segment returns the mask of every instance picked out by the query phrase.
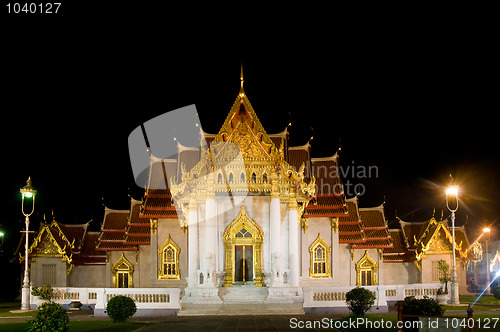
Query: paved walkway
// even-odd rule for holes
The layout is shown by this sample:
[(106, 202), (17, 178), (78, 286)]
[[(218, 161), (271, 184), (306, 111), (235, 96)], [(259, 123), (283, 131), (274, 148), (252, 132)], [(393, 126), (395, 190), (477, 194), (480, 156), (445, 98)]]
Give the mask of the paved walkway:
[[(205, 332), (216, 331), (220, 332), (229, 331), (234, 332), (257, 331), (261, 332), (268, 331), (297, 331), (293, 326), (299, 326), (307, 321), (320, 321), (326, 317), (333, 319), (344, 317), (339, 315), (300, 315), (268, 315), (262, 316), (258, 315), (218, 316), (184, 316), (156, 317), (143, 317), (131, 318), (131, 321), (145, 322), (150, 325), (140, 329), (140, 332), (166, 332), (180, 332), (184, 331), (189, 332), (201, 331)], [(110, 320), (109, 318), (101, 317), (94, 317), (92, 311), (88, 310), (83, 310), (79, 311), (69, 311), (68, 314), (71, 321), (87, 321), (92, 325), (92, 321), (103, 320)], [(0, 317), (0, 324), (3, 322), (24, 322), (28, 319), (33, 319), (33, 317)], [(325, 328), (319, 329), (312, 328), (307, 331), (325, 331)], [(329, 331), (339, 331), (335, 329), (326, 329)]]
[[(142, 317), (132, 318), (131, 321), (145, 322), (150, 324), (140, 329), (140, 332), (162, 332), (166, 331), (171, 332), (180, 332), (184, 331), (189, 332), (201, 331), (205, 332), (214, 331), (222, 332), (227, 331), (239, 332), (252, 331), (297, 331), (301, 325), (306, 327), (307, 322), (317, 323), (317, 328), (306, 329), (309, 331), (339, 331), (334, 328), (331, 329), (319, 326), (323, 319), (335, 319), (342, 318), (342, 315), (275, 315), (251, 315), (252, 309), (249, 307), (247, 311), (248, 315), (232, 316), (185, 316), (157, 317), (146, 318)], [(109, 320), (109, 318), (99, 317), (94, 317), (92, 311), (88, 310), (83, 310), (79, 311), (69, 311), (70, 320), (75, 321), (88, 321), (92, 325), (92, 321), (103, 320)], [(33, 317), (0, 317), (0, 323), (5, 322), (23, 322)], [(495, 310), (478, 310), (473, 314), (495, 314), (500, 311)], [(464, 309), (459, 311), (451, 310), (447, 310), (445, 315), (452, 316), (458, 314), (463, 314)], [(391, 307), (389, 312), (381, 315), (395, 315), (395, 308)]]
[(206, 332), (210, 331), (225, 332), (245, 332), (256, 331), (260, 332), (269, 331), (297, 331), (300, 323), (305, 324), (305, 321), (318, 321), (318, 328), (307, 329), (307, 331), (340, 331), (334, 328), (330, 329), (321, 328), (319, 325), (321, 320), (327, 316), (315, 316), (302, 315), (298, 316), (216, 316), (218, 317), (208, 316), (174, 317), (168, 318), (166, 320), (140, 329), (140, 332), (190, 332), (201, 331)]

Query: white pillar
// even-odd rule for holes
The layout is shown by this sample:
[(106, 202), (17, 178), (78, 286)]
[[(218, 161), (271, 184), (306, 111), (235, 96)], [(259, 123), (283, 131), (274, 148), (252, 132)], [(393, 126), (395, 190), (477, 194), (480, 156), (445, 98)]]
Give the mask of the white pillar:
[(201, 258), (205, 261), (204, 272), (204, 277), (207, 283), (215, 284), (216, 280), (216, 246), (217, 236), (216, 213), (216, 206), (214, 198), (206, 198), (206, 212), (205, 243), (206, 249)]
[(299, 240), (298, 242), (299, 233), (297, 215), (297, 206), (296, 202), (292, 202), (289, 206), (288, 218), (289, 222), (289, 241), (288, 245), (289, 261), (289, 267), (290, 273), (288, 277), (288, 283), (293, 287), (299, 287)]
[(271, 268), (273, 275), (273, 285), (276, 280), (279, 283), (282, 279), (281, 275), (276, 275), (277, 273), (281, 273), (282, 267), (282, 262), (283, 258), (281, 255), (281, 242), (280, 223), (281, 219), (280, 214), (280, 201), (279, 197), (272, 197), (270, 205), (270, 220), (271, 242)]
[(191, 200), (189, 205), (189, 217), (188, 240), (188, 254), (189, 274), (188, 287), (196, 287), (198, 284), (198, 280), (197, 272), (199, 264), (198, 239), (198, 230), (197, 207), (195, 200)]

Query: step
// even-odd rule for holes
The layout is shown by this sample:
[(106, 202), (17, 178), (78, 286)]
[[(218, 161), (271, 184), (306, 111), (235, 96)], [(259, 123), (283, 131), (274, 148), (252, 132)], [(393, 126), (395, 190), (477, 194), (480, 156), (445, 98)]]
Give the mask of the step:
[(226, 304), (253, 304), (264, 303), (264, 300), (267, 298), (268, 294), (267, 288), (263, 287), (256, 287), (253, 285), (244, 285), (240, 286), (236, 285), (228, 288), (223, 293), (219, 293), (225, 305)]
[(231, 316), (245, 315), (249, 316), (270, 315), (303, 315), (305, 314), (301, 303), (293, 303), (289, 304), (262, 304), (258, 306), (249, 306), (245, 304), (199, 305), (200, 304), (183, 304), (181, 311), (178, 312), (178, 316), (222, 316), (226, 315)]

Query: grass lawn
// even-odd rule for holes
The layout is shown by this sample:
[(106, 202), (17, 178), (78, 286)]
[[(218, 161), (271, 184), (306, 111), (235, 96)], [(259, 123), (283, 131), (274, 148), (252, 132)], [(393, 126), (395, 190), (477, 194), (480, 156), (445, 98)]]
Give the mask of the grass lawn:
[(36, 311), (32, 311), (17, 313), (12, 313), (9, 311), (3, 311), (1, 312), (0, 313), (0, 317), (15, 317), (32, 316), (32, 317), (36, 316), (37, 312)]
[[(484, 295), (480, 297), (477, 303), (478, 304), (482, 303), (483, 304), (496, 304), (500, 305), (500, 300), (495, 299), (493, 296), (489, 295)], [(472, 303), (476, 300), (477, 296), (470, 295), (468, 296), (460, 296), (460, 302), (463, 303), (468, 302)]]
[(19, 302), (0, 302), (0, 311), (8, 309), (9, 310), (13, 310), (13, 308), (20, 309), (21, 305), (21, 303)]
[[(146, 325), (145, 323), (134, 322), (114, 323), (110, 321), (77, 321), (71, 322), (70, 320), (69, 327), (69, 331), (72, 332), (99, 331), (104, 332), (120, 331), (121, 332), (130, 332), (140, 328)], [(14, 332), (19, 331), (25, 331), (27, 323), (0, 323), (0, 331), (10, 331)]]
[[(445, 305), (441, 305), (442, 308), (446, 311), (452, 310), (457, 311), (462, 311), (466, 312), (468, 308), (469, 307), (458, 307)], [(478, 310), (490, 310), (497, 309), (496, 307), (490, 306), (486, 306), (477, 304), (475, 305), (474, 305), (472, 309), (475, 311)]]
[[(365, 331), (378, 331), (397, 332), (397, 316), (387, 315), (366, 315), (362, 317), (361, 324), (352, 326), (350, 323), (354, 324), (357, 318), (357, 317), (352, 316), (334, 321), (333, 327), (337, 327), (344, 331), (360, 332)], [(481, 332), (486, 331), (491, 332), (500, 330), (500, 320), (498, 314), (492, 314), (490, 315), (474, 315), (474, 319), (476, 328), (475, 331)], [(341, 324), (340, 322), (345, 322), (344, 325), (335, 325), (335, 321), (340, 323), (336, 324)], [(461, 331), (468, 331), (467, 327)], [(477, 328), (479, 323), (482, 328)], [(442, 317), (446, 319), (446, 315)], [(466, 315), (464, 315), (464, 319), (466, 319)], [(367, 321), (363, 321), (366, 317)], [(449, 322), (451, 325), (451, 318)], [(387, 327), (392, 326), (391, 329)]]

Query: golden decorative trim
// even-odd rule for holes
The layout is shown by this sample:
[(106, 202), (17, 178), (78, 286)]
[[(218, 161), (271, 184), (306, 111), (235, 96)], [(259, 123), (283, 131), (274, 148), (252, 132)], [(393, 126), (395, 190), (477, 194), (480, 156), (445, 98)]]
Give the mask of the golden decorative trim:
[[(331, 247), (324, 241), (318, 232), (318, 236), (309, 248), (310, 256), (310, 265), (309, 278), (331, 278), (331, 272), (330, 259)], [(324, 270), (319, 272), (315, 268), (315, 264), (324, 264), (324, 267), (321, 267), (320, 270)], [(319, 249), (321, 253), (321, 257), (316, 257)]]
[(307, 228), (308, 230), (308, 218), (301, 218), (301, 227), (305, 235)]
[(156, 234), (158, 229), (158, 219), (155, 218), (153, 219), (154, 218), (150, 219), (150, 226), (151, 232), (152, 234)]
[[(248, 245), (253, 247), (253, 273), (255, 286), (259, 287), (263, 287), (262, 258), (262, 246), (264, 234), (260, 227), (246, 213), (244, 206), (242, 206), (239, 216), (232, 222), (228, 225), (223, 234), (225, 253), (225, 264), (224, 287), (231, 287), (234, 282), (234, 265), (235, 245)], [(252, 235), (251, 237), (237, 238), (236, 234), (240, 232), (244, 228)]]
[(126, 274), (127, 276), (127, 287), (124, 288), (132, 288), (133, 286), (133, 274), (134, 268), (132, 263), (130, 263), (124, 255), (124, 253), (122, 253), (120, 258), (113, 264), (112, 269), (113, 277), (112, 284), (113, 282), (113, 287), (118, 288), (119, 286), (119, 275), (122, 274)]
[[(42, 228), (38, 233), (28, 250), (28, 255), (31, 254), (31, 261), (35, 262), (37, 257), (61, 258), (63, 263), (66, 263), (66, 275), (67, 277), (73, 268), (72, 259), (72, 252), (68, 256), (67, 247), (74, 248), (74, 239), (71, 244), (64, 235), (64, 234), (55, 220), (53, 220), (51, 226), (44, 224)], [(48, 228), (52, 226), (56, 226), (60, 236), (66, 243), (62, 249), (52, 233)], [(19, 257), (20, 262), (24, 262), (24, 257), (19, 253), (20, 259)], [(43, 234), (47, 234), (46, 235), (42, 242)]]
[(371, 285), (377, 285), (377, 280), (378, 264), (372, 259), (368, 253), (368, 250), (365, 250), (364, 256), (357, 262), (355, 267), (357, 275), (356, 282), (356, 286), (362, 286), (362, 275), (364, 271), (367, 274), (369, 271), (371, 276), (370, 279)]
[[(169, 233), (167, 240), (162, 244), (158, 250), (158, 254), (160, 255), (160, 267), (158, 271), (158, 280), (180, 280), (180, 271), (179, 260), (180, 248), (171, 238)], [(173, 265), (174, 263), (173, 269), (173, 273), (165, 273), (165, 264), (171, 264), (172, 262), (166, 262), (166, 256), (165, 258), (166, 253), (169, 249), (173, 251)], [(167, 271), (172, 270), (172, 266), (168, 266)]]
[(332, 217), (331, 220), (331, 225), (332, 229), (336, 232), (338, 232), (339, 222), (339, 217)]

